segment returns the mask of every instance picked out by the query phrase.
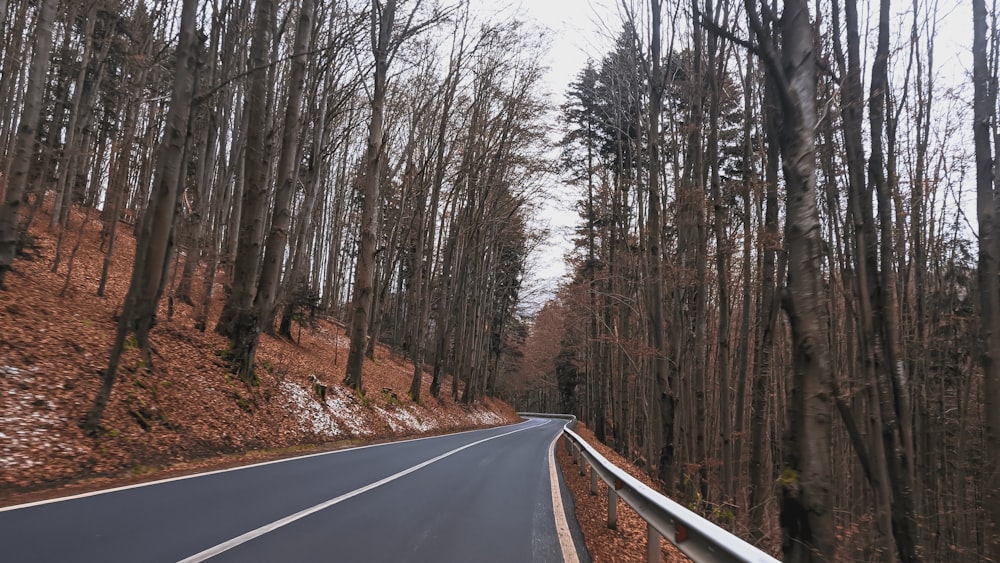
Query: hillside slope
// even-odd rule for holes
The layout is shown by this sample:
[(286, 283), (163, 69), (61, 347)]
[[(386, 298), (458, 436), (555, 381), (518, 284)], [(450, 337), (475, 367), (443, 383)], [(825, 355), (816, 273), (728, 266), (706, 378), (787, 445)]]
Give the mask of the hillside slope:
[[(195, 331), (192, 307), (176, 301), (171, 313), (164, 298), (152, 336), (154, 369), (143, 367), (138, 349), (127, 351), (98, 437), (88, 437), (78, 428), (98, 389), (100, 371), (105, 368), (115, 329), (115, 316), (127, 289), (135, 242), (127, 225), (121, 224), (105, 298), (96, 297), (103, 259), (97, 214), (74, 211), (70, 229), (65, 232), (59, 268), (51, 272), (59, 234), (46, 231), (47, 216), (37, 217), (30, 231), (35, 243), (31, 258), (17, 261), (0, 296), (0, 501), (20, 492), (75, 482), (84, 478), (137, 475), (230, 453), (385, 439), (391, 437), (499, 424), (518, 419), (509, 406), (489, 399), (474, 405), (457, 404), (450, 397), (432, 398), (429, 392), (430, 376), (425, 374), (422, 404), (415, 404), (406, 397), (412, 366), (381, 346), (374, 362), (366, 362), (364, 376), (365, 398), (341, 387), (348, 345), (343, 328), (331, 319), (320, 320), (318, 329), (297, 331), (300, 342), (291, 342), (263, 335), (258, 356), (259, 386), (247, 387), (231, 376), (220, 356), (228, 342), (211, 331)], [(310, 375), (330, 386), (324, 403), (313, 392)], [(70, 253), (80, 243), (64, 295)], [(222, 302), (216, 297), (208, 325), (213, 327)], [(222, 273), (216, 279), (215, 296), (223, 296)], [(450, 378), (444, 381), (443, 390), (450, 390)]]

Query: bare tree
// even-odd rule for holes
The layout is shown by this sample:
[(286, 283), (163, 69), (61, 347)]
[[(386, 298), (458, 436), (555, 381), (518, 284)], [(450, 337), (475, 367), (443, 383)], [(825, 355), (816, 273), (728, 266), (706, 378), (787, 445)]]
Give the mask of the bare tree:
[(28, 84), (25, 91), (23, 108), (18, 125), (11, 162), (10, 177), (6, 188), (3, 205), (0, 209), (0, 290), (5, 286), (4, 279), (14, 260), (20, 238), (20, 221), (19, 212), (28, 179), (28, 174), (36, 138), (46, 77), (48, 70), (52, 36), (52, 24), (58, 2), (54, 0), (42, 0), (36, 22), (34, 53), (31, 60)]
[(987, 60), (987, 14), (984, 0), (973, 0), (973, 70), (974, 92), (973, 104), (974, 116), (973, 128), (976, 160), (977, 214), (979, 229), (979, 276), (982, 325), (984, 384), (984, 411), (986, 422), (986, 435), (984, 473), (984, 487), (987, 522), (985, 529), (987, 556), (994, 561), (1000, 560), (1000, 210), (997, 197), (997, 175), (993, 141), (990, 128), (996, 117), (996, 68), (990, 69)]
[(383, 158), (383, 126), (391, 44), (395, 19), (396, 0), (386, 0), (384, 6), (380, 0), (372, 0), (372, 51), (375, 59), (374, 82), (371, 101), (371, 120), (369, 126), (364, 177), (363, 205), (361, 222), (360, 243), (355, 274), (354, 295), (351, 310), (350, 347), (344, 384), (362, 392), (362, 369), (368, 334), (368, 328), (374, 292), (376, 229), (376, 211), (379, 203), (381, 174)]
[(273, 330), (273, 312), (279, 286), (279, 274), (284, 261), (291, 218), (291, 202), (295, 187), (296, 158), (298, 153), (299, 118), (306, 67), (306, 52), (310, 46), (313, 23), (313, 0), (302, 0), (299, 10), (294, 43), (291, 73), (288, 82), (289, 102), (284, 114), (282, 142), (277, 171), (277, 188), (273, 205), (271, 224), (266, 243), (259, 284), (255, 298), (256, 316), (265, 331)]
[[(807, 2), (803, 0), (786, 0), (779, 23), (780, 49), (762, 27), (757, 5), (747, 0), (745, 6), (768, 74), (775, 83), (783, 115), (780, 139), (782, 163), (787, 189), (787, 213), (785, 239), (788, 252), (788, 289), (783, 299), (792, 329), (794, 376), (788, 407), (783, 469), (781, 476), (781, 523), (784, 536), (783, 547), (785, 561), (820, 561), (833, 559), (834, 550), (833, 518), (830, 497), (831, 474), (827, 457), (831, 438), (830, 355), (826, 324), (822, 313), (825, 291), (822, 275), (823, 245), (816, 199), (816, 167), (814, 133), (817, 123), (816, 98), (816, 67), (813, 32)], [(764, 6), (764, 17), (773, 17), (773, 13)]]
[(196, 60), (195, 41), (195, 21), (198, 0), (185, 0), (182, 8), (180, 34), (175, 56), (176, 64), (172, 97), (162, 141), (157, 152), (154, 189), (147, 213), (140, 226), (135, 260), (129, 289), (119, 318), (115, 340), (111, 350), (108, 367), (102, 374), (102, 384), (84, 423), (84, 430), (92, 434), (97, 432), (102, 415), (109, 399), (128, 333), (134, 332), (148, 369), (152, 366), (149, 336), (163, 289), (172, 245), (172, 235), (185, 142), (194, 89)]
[(263, 239), (265, 215), (268, 203), (268, 167), (269, 145), (265, 129), (268, 122), (268, 56), (274, 24), (275, 0), (256, 0), (254, 16), (254, 32), (250, 47), (252, 71), (247, 101), (244, 111), (248, 116), (244, 165), (245, 185), (242, 199), (239, 225), (238, 246), (233, 273), (233, 288), (215, 330), (231, 340), (229, 358), (233, 363), (234, 370), (247, 383), (255, 382), (254, 361), (259, 338), (260, 322), (253, 305), (259, 272), (260, 250)]

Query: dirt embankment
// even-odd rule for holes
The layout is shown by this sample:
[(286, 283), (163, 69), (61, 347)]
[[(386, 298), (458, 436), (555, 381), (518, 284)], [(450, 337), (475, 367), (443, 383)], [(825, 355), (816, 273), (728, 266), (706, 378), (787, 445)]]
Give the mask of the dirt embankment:
[[(259, 385), (248, 387), (230, 375), (222, 356), (228, 342), (211, 331), (222, 303), (224, 275), (217, 276), (207, 332), (194, 330), (194, 308), (178, 299), (162, 303), (151, 339), (154, 350), (152, 370), (143, 364), (138, 349), (126, 350), (99, 437), (88, 437), (78, 428), (96, 393), (115, 332), (115, 317), (127, 290), (135, 244), (127, 225), (121, 225), (104, 298), (96, 295), (104, 255), (98, 221), (92, 219), (80, 230), (85, 215), (76, 211), (64, 235), (60, 265), (52, 272), (58, 237), (42, 228), (48, 218), (38, 217), (31, 231), (35, 247), (30, 260), (18, 260), (0, 292), (0, 503), (5, 504), (44, 489), (156, 477), (178, 470), (284, 455), (307, 448), (382, 440), (394, 437), (500, 424), (518, 420), (512, 409), (501, 401), (485, 400), (471, 406), (450, 399), (450, 377), (445, 380), (441, 398), (429, 396), (430, 377), (425, 372), (420, 405), (407, 396), (413, 365), (381, 346), (374, 360), (365, 364), (363, 398), (339, 385), (344, 373), (348, 345), (343, 328), (331, 319), (321, 320), (316, 330), (301, 329), (295, 342), (262, 335), (258, 358)], [(325, 402), (314, 392), (311, 376), (328, 387)], [(203, 269), (196, 271), (194, 303), (199, 303)], [(67, 282), (70, 255), (82, 233)], [(183, 257), (173, 264), (175, 270), (183, 267)]]

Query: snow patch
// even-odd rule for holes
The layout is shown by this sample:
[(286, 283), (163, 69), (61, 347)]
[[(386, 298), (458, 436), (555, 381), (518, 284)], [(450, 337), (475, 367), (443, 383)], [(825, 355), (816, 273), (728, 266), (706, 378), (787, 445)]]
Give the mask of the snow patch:
[(402, 435), (418, 434), (448, 428), (497, 425), (507, 422), (503, 416), (482, 406), (477, 406), (463, 412), (442, 417), (440, 413), (429, 411), (415, 404), (400, 406), (364, 405), (350, 389), (337, 385), (327, 387), (325, 408), (309, 390), (289, 381), (283, 381), (280, 387), (302, 430), (325, 438), (343, 438), (347, 437), (370, 438), (376, 434), (374, 428), (389, 428), (393, 434)]
[(374, 433), (365, 423), (365, 410), (363, 406), (356, 403), (353, 392), (341, 386), (332, 386), (327, 389), (326, 403), (340, 422), (349, 428), (352, 435), (360, 437), (370, 436)]
[[(43, 451), (52, 452), (57, 455), (70, 457), (87, 451), (83, 449), (68, 445), (66, 440), (60, 435), (67, 422), (66, 417), (59, 415), (55, 404), (45, 396), (10, 388), (0, 401), (0, 428), (4, 428), (5, 432), (0, 433), (0, 467), (12, 469), (27, 469), (44, 463), (32, 456), (32, 452)], [(0, 366), (0, 372), (12, 378), (26, 383), (33, 382), (35, 378), (25, 375), (25, 371), (8, 366)]]
[(412, 406), (408, 408), (400, 408), (389, 410), (378, 408), (378, 412), (385, 418), (390, 427), (395, 432), (411, 431), (424, 432), (435, 429), (438, 425), (435, 421), (431, 420), (422, 419), (417, 412), (418, 407)]
[(501, 424), (506, 421), (502, 416), (495, 412), (484, 409), (476, 409), (471, 412), (470, 416), (475, 423), (486, 424)]
[(280, 386), (296, 417), (302, 430), (326, 437), (340, 437), (345, 434), (333, 418), (305, 389), (291, 382), (283, 381)]

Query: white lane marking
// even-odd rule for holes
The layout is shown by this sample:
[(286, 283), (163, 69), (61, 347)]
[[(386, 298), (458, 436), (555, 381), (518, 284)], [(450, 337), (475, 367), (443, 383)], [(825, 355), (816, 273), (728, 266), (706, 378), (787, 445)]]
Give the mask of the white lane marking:
[(564, 563), (579, 563), (579, 559), (566, 516), (559, 485), (559, 476), (556, 468), (555, 453), (555, 445), (562, 433), (561, 432), (551, 441), (549, 449), (549, 473), (554, 517)]
[[(292, 457), (223, 469), (180, 476), (141, 483), (93, 491), (67, 496), (15, 505), (0, 508), (0, 512), (11, 511), (60, 502), (73, 500), (133, 489), (224, 473), (321, 456), (331, 455), (401, 443), (441, 438), (491, 429), (474, 429), (465, 431), (440, 435), (420, 437), (382, 443), (351, 447), (327, 452), (323, 452)], [(526, 424), (533, 419), (527, 419), (522, 422), (511, 425), (514, 427)]]
[(484, 439), (462, 446), (365, 486), (326, 501), (250, 531), (184, 559), (177, 563), (197, 563), (208, 559), (256, 538), (337, 504), (412, 473), (434, 463), (471, 447), (505, 436), (544, 425), (543, 423), (524, 427)]

